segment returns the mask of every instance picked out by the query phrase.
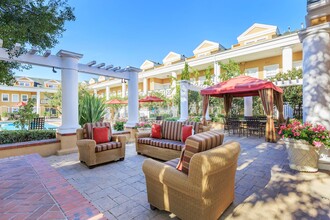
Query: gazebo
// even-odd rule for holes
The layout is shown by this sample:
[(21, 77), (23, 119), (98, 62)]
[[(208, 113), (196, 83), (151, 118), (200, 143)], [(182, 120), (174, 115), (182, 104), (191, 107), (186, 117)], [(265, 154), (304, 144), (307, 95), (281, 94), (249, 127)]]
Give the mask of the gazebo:
[(280, 123), (284, 121), (283, 112), (283, 90), (272, 83), (272, 82), (248, 76), (242, 75), (201, 90), (201, 94), (203, 97), (203, 120), (205, 123), (205, 116), (210, 96), (224, 98), (224, 103), (225, 113), (227, 117), (231, 107), (232, 101), (234, 97), (260, 96), (265, 113), (267, 116), (266, 132), (265, 137), (266, 141), (271, 142), (276, 142), (276, 135), (273, 117), (273, 111), (274, 103), (277, 108), (279, 112), (279, 119), (278, 119)]

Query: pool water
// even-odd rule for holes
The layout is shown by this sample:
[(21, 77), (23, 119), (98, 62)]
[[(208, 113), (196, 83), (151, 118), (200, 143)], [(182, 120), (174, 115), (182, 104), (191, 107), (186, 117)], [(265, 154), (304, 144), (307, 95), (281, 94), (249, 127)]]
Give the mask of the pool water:
[[(0, 122), (0, 131), (5, 130), (18, 130), (20, 129), (16, 128), (13, 122)], [(45, 129), (56, 129), (59, 127), (46, 123), (45, 124)]]

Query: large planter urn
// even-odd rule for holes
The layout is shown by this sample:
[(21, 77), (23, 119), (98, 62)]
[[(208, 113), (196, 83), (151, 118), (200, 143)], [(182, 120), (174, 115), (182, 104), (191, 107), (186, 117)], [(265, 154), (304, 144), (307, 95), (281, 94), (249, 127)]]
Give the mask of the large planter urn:
[(138, 132), (151, 132), (151, 128), (137, 128)]
[(290, 163), (289, 165), (291, 169), (304, 172), (317, 172), (318, 170), (318, 165), (319, 153), (315, 148), (315, 147), (306, 141), (302, 140), (298, 140), (286, 138), (284, 140), (288, 154)]

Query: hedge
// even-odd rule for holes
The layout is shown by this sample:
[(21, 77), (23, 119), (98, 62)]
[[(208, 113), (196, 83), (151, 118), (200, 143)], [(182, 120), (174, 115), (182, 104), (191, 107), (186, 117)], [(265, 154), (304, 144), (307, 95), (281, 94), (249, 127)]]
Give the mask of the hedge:
[(56, 138), (56, 131), (54, 130), (15, 130), (11, 131), (7, 130), (8, 131), (0, 131), (0, 144), (8, 144), (20, 142), (35, 141), (39, 140), (52, 139)]

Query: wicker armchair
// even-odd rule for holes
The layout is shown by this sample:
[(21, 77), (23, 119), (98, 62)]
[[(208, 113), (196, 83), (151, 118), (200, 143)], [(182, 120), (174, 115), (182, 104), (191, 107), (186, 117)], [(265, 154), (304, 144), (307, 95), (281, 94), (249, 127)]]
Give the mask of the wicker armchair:
[(212, 220), (217, 219), (234, 200), (235, 177), (238, 157), (240, 150), (240, 145), (236, 142), (229, 142), (209, 150), (198, 153), (191, 158), (188, 175), (179, 171), (173, 166), (150, 159), (146, 159), (143, 165), (143, 170), (145, 174), (147, 187), (148, 199), (151, 209), (157, 208), (161, 210), (165, 210), (173, 213), (181, 219), (197, 220), (204, 219)]
[[(83, 126), (85, 127), (77, 130), (77, 144), (79, 152), (79, 160), (84, 163), (90, 168), (96, 165), (112, 161), (124, 160), (125, 156), (125, 152), (126, 138), (124, 135), (112, 135), (110, 123), (101, 122), (99, 123), (88, 123)], [(109, 142), (100, 144), (96, 144), (96, 142), (92, 139), (91, 134), (94, 127), (109, 127), (110, 138)]]

